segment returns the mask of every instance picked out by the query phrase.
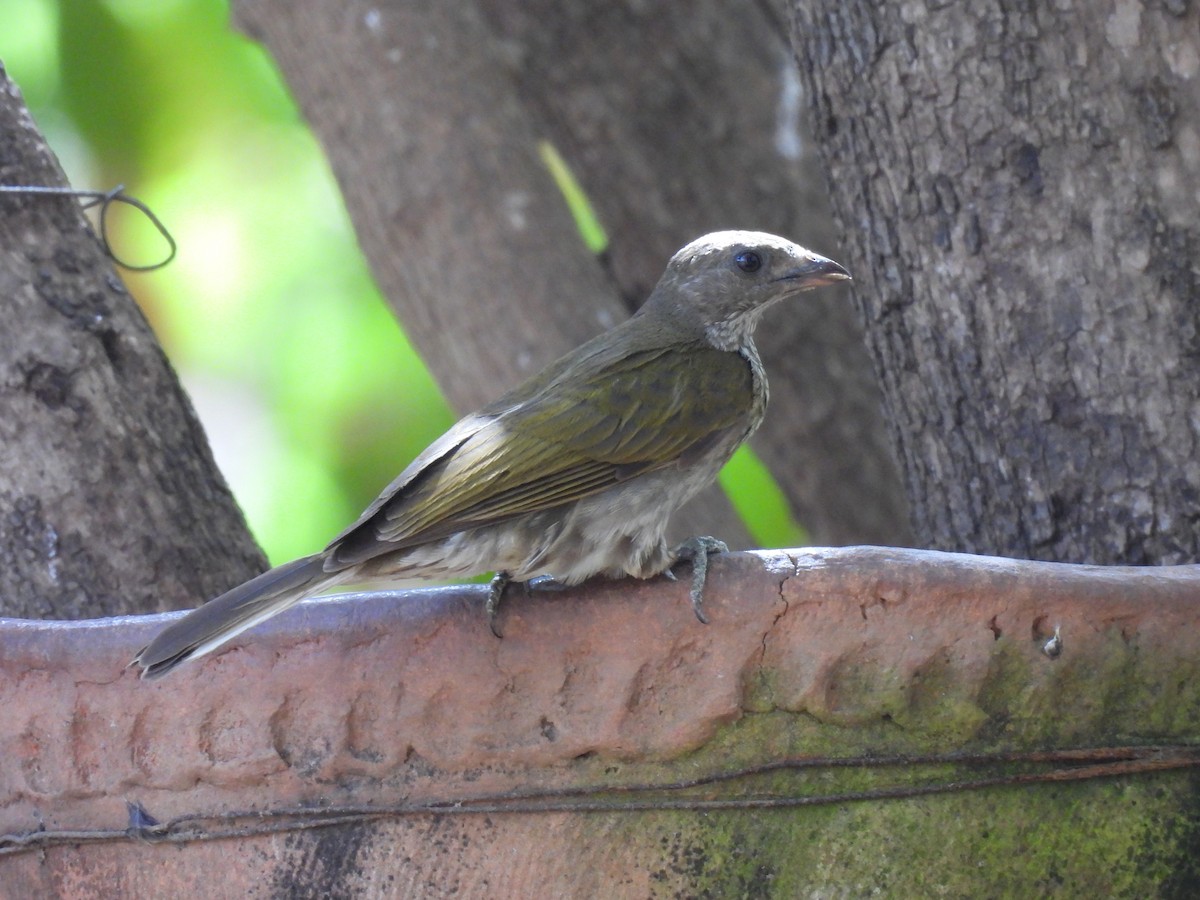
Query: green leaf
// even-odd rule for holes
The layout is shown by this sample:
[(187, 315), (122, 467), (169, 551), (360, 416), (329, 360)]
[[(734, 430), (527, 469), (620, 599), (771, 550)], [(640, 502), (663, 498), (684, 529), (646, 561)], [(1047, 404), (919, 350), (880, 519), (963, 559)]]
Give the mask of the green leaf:
[(542, 140), (538, 145), (539, 154), (567, 203), (569, 209), (586, 246), (594, 253), (599, 254), (607, 248), (608, 238), (585, 192), (558, 151), (550, 142)]

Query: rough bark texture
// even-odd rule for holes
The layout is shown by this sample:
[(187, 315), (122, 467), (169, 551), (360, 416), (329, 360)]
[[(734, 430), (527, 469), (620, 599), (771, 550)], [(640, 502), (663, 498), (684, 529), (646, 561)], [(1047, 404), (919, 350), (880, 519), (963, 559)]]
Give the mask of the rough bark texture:
[[(516, 596), (502, 610), (505, 639), (494, 639), (483, 622), (483, 586), (309, 601), (161, 682), (140, 682), (125, 662), (168, 617), (63, 624), (0, 620), (0, 882), (11, 897), (180, 896), (332, 896), (665, 896), (1196, 896), (1198, 869), (1195, 770), (786, 809), (630, 810), (628, 804), (698, 798), (819, 796), (1055, 770), (1067, 778), (1080, 773), (1067, 764), (882, 765), (880, 756), (1182, 743), (1195, 739), (1200, 718), (1200, 567), (1107, 569), (869, 548), (730, 555), (714, 558), (706, 627), (694, 620), (681, 582), (596, 582), (575, 590)], [(371, 815), (384, 808), (570, 790), (556, 802), (609, 802), (614, 810)], [(620, 785), (672, 783), (780, 761), (857, 757), (857, 767), (825, 765), (707, 784), (697, 792), (621, 793)], [(1057, 627), (1062, 645), (1055, 657), (1043, 649)], [(146, 815), (163, 823), (190, 815), (163, 834)]]
[[(797, 161), (781, 157), (773, 143), (788, 57), (759, 8), (748, 3), (726, 47), (729, 11), (712, 4), (670, 12), (593, 1), (542, 5), (524, 12), (494, 4), (296, 4), (246, 0), (234, 5), (238, 25), (270, 48), (330, 157), (373, 271), (408, 332), (457, 409), (474, 408), (571, 347), (623, 318), (645, 297), (672, 252), (699, 233), (718, 227), (769, 227), (817, 246), (825, 242), (802, 211), (818, 205)], [(788, 490), (802, 522), (830, 541), (907, 539), (904, 508), (882, 431), (865, 357), (845, 328), (842, 296), (777, 311), (768, 328), (780, 334), (764, 342), (775, 401), (760, 449)], [(599, 261), (582, 245), (561, 196), (537, 154), (537, 141), (546, 137), (560, 146), (595, 201), (612, 240), (611, 253)], [(724, 498), (714, 492), (680, 516), (676, 533), (712, 532), (744, 546), (749, 540)]]
[(920, 540), (930, 546), (1035, 558), (1106, 563), (1168, 563), (1200, 559), (1200, 321), (1198, 317), (1200, 238), (1200, 9), (1194, 3), (1119, 1), (1086, 8), (1064, 3), (900, 4), (796, 0), (795, 39), (816, 117), (858, 298), (878, 370)]
[[(13, 616), (75, 618), (191, 606), (257, 572), (265, 565), (213, 460), (200, 427), (150, 329), (112, 269), (74, 199), (2, 195), (0, 199), (0, 292), (6, 313), (0, 333), (0, 610)], [(25, 109), (17, 89), (0, 70), (0, 184), (65, 186), (64, 177)]]

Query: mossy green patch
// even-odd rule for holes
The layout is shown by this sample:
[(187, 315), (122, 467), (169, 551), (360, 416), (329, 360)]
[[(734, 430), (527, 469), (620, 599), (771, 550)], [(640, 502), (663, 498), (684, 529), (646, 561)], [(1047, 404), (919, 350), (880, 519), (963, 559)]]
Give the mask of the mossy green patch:
[[(949, 652), (933, 655), (905, 678), (897, 667), (865, 658), (822, 670), (823, 689), (794, 683), (795, 675), (765, 669), (750, 678), (744, 716), (721, 729), (704, 747), (677, 760), (623, 766), (620, 777), (662, 782), (742, 770), (774, 761), (822, 758), (858, 758), (863, 764), (786, 767), (691, 789), (691, 797), (788, 800), (791, 807), (688, 810), (603, 814), (597, 818), (639, 846), (637, 865), (653, 896), (758, 897), (828, 896), (967, 897), (1081, 896), (1127, 897), (1200, 896), (1200, 775), (1184, 770), (1065, 781), (980, 786), (978, 782), (1052, 771), (1053, 764), (999, 760), (887, 765), (880, 757), (931, 754), (1003, 754), (1034, 750), (1153, 744), (1187, 744), (1196, 739), (1200, 692), (1196, 661), (1154, 654), (1115, 624), (1087, 635), (1064, 636), (1064, 654), (1050, 659), (1036, 639), (1007, 635), (995, 641), (985, 668)], [(923, 796), (884, 796), (927, 786), (940, 788)], [(779, 698), (791, 698), (792, 708), (779, 708)]]
[(981, 791), (787, 809), (605, 813), (586, 820), (582, 830), (605, 832), (596, 839), (636, 848), (634, 867), (652, 897), (772, 897), (827, 896), (963, 897), (1094, 896), (1113, 897), (1190, 896), (1184, 889), (1196, 886), (1195, 840), (1197, 832), (1195, 783), (1183, 772), (1064, 784), (991, 788)]

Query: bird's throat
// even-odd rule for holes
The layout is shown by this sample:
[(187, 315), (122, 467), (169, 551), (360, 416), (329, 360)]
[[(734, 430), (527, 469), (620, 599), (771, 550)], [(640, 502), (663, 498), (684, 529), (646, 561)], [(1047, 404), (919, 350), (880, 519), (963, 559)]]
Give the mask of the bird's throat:
[(753, 345), (753, 333), (766, 306), (755, 306), (707, 326), (705, 330), (705, 335), (708, 342), (717, 349), (730, 352), (740, 352)]

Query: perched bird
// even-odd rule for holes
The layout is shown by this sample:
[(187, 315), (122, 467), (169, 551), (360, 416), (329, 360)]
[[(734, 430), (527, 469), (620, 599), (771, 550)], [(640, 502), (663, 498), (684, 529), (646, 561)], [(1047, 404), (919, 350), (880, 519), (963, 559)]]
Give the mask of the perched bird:
[(720, 468), (761, 423), (768, 398), (767, 380), (752, 337), (763, 310), (785, 297), (850, 278), (840, 265), (779, 237), (760, 232), (726, 231), (700, 237), (675, 254), (644, 306), (630, 319), (569, 353), (483, 409), (465, 417), (415, 459), (350, 526), (319, 553), (281, 565), (225, 593), (169, 625), (135, 656), (143, 677), (159, 677), (185, 661), (211, 652), (234, 636), (305, 598), (336, 585), (402, 578), (453, 579), (498, 572), (487, 605), (490, 620), (506, 583), (546, 576), (570, 586), (595, 575), (646, 577), (669, 573), (677, 560), (692, 559), (692, 602), (699, 618), (707, 553), (726, 548), (713, 538), (695, 538), (672, 551), (664, 535), (671, 513), (715, 478)]

